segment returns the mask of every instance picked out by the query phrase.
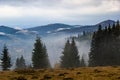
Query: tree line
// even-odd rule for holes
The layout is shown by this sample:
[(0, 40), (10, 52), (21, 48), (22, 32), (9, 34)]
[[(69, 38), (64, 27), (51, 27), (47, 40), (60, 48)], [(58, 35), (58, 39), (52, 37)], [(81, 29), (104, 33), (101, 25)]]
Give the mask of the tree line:
[(118, 20), (116, 23), (117, 24), (110, 25), (105, 27), (105, 30), (104, 28), (103, 30), (101, 25), (99, 25), (98, 31), (94, 32), (92, 39), (91, 48), (89, 56), (89, 66), (107, 66), (120, 65), (120, 25)]

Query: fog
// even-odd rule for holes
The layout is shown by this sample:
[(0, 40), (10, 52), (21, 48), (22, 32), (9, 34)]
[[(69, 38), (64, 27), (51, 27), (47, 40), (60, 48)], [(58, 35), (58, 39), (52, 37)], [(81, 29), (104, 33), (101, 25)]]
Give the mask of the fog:
[[(12, 63), (13, 64), (12, 69), (16, 68), (15, 67), (16, 58), (18, 57), (22, 57), (20, 56), (23, 55), (25, 59), (27, 65), (32, 64), (31, 58), (32, 56), (32, 51), (34, 47), (35, 39), (36, 39), (34, 36), (34, 38), (26, 40), (21, 39), (17, 39), (2, 41), (0, 40), (1, 47), (0, 48), (0, 52), (2, 52), (2, 47), (5, 43), (8, 47), (8, 49), (11, 57)], [(62, 54), (63, 49), (66, 41), (69, 37), (70, 39), (70, 36), (75, 36), (75, 34), (73, 35), (62, 34), (60, 35), (55, 35), (43, 37), (41, 37), (42, 42), (46, 45), (47, 50), (49, 59), (52, 66), (53, 68), (55, 63), (59, 63), (60, 61), (60, 57)], [(79, 41), (81, 42), (76, 41), (76, 45), (77, 45), (80, 57), (84, 56), (84, 57), (87, 64), (88, 59), (88, 55), (90, 47), (90, 40), (85, 40), (83, 41)]]
[(60, 36), (49, 37), (43, 38), (43, 40), (46, 45), (49, 57), (52, 67), (55, 63), (58, 63), (60, 61), (60, 57), (62, 54), (63, 49), (66, 41), (68, 37), (68, 35), (58, 35)]
[[(52, 67), (53, 67), (55, 63), (59, 63), (60, 61), (60, 57), (62, 54), (63, 49), (67, 40), (68, 39), (69, 39), (71, 35), (69, 35), (62, 34), (62, 35), (50, 37), (47, 37), (43, 38), (43, 40), (46, 45), (49, 57)], [(90, 48), (90, 40), (86, 40), (82, 41), (78, 42), (80, 41), (76, 41), (76, 45), (77, 45), (80, 57), (81, 58), (83, 56), (87, 64), (88, 64), (88, 58), (89, 60), (88, 55)], [(76, 36), (74, 35), (72, 35), (72, 36)]]
[(88, 61), (89, 59), (88, 55), (90, 51), (90, 47), (91, 41), (90, 40), (86, 40), (84, 41), (76, 42), (76, 46), (77, 45), (80, 57), (81, 59), (83, 55), (83, 57), (84, 59), (87, 65), (88, 65)]

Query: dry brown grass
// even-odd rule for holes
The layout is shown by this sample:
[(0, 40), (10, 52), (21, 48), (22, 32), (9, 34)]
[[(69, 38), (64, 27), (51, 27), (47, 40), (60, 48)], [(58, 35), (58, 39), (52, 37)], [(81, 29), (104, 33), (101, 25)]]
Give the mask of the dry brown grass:
[(22, 70), (16, 71), (18, 70), (12, 71), (0, 71), (0, 80), (120, 80), (120, 67), (114, 66), (116, 67), (107, 66), (109, 67), (88, 67), (67, 69), (58, 69), (52, 70), (54, 69), (50, 69), (44, 70), (46, 69), (36, 70)]

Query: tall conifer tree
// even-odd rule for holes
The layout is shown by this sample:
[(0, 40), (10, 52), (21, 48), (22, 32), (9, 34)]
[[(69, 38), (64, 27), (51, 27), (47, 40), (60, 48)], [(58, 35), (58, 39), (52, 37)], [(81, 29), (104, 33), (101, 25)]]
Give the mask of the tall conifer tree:
[(79, 67), (80, 65), (79, 55), (78, 54), (78, 50), (74, 40), (74, 39), (73, 37), (71, 44), (68, 39), (65, 45), (64, 50), (62, 53), (63, 54), (61, 58), (61, 67), (64, 68), (68, 68)]
[(37, 37), (36, 41), (34, 45), (34, 48), (32, 54), (32, 58), (33, 68), (37, 69), (48, 68), (50, 67), (50, 65), (48, 57), (47, 50), (45, 46), (45, 44), (44, 46), (40, 38), (41, 37)]
[(61, 57), (61, 66), (62, 68), (66, 68), (70, 67), (69, 62), (70, 64), (70, 56), (69, 58), (70, 54), (70, 49), (71, 45), (69, 40), (68, 39), (65, 45), (64, 50), (62, 53), (63, 55)]
[(11, 63), (11, 59), (9, 54), (8, 49), (6, 45), (4, 45), (4, 49), (3, 47), (1, 62), (2, 61), (1, 65), (3, 70), (10, 70), (8, 69), (12, 66)]

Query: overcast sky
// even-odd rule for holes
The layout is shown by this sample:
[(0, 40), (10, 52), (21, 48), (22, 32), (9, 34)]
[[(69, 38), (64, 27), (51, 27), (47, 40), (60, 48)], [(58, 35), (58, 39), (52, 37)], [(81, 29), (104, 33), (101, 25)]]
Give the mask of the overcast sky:
[(101, 21), (109, 19), (116, 20), (120, 19), (120, 0), (0, 0), (0, 25), (6, 25), (12, 27), (20, 27), (24, 28), (31, 27), (48, 24), (53, 23), (62, 23), (74, 25), (82, 25), (95, 24)]

